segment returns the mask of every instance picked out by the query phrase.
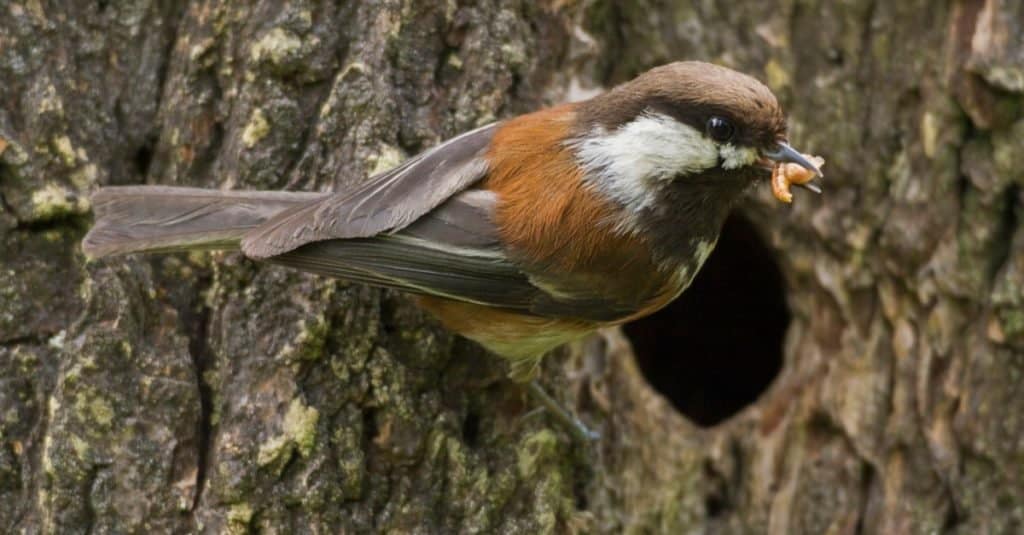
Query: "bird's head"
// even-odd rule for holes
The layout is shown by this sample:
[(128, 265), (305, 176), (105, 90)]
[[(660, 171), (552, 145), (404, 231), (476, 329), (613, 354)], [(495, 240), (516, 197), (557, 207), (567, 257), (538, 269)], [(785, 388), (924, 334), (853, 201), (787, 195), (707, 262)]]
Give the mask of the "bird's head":
[(759, 177), (767, 177), (775, 163), (795, 163), (820, 176), (818, 168), (788, 144), (785, 116), (775, 96), (765, 85), (753, 78), (727, 68), (700, 62), (678, 62), (655, 68), (626, 83), (579, 105), (575, 151), (594, 186), (628, 208), (639, 211), (652, 207), (666, 190), (700, 189), (701, 195), (708, 195), (718, 187), (735, 199), (736, 192)]

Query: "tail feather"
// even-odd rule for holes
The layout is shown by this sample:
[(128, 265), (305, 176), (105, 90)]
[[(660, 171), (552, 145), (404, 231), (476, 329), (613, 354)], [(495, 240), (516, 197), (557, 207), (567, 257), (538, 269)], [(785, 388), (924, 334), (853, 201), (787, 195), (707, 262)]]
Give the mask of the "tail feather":
[(155, 186), (104, 187), (92, 195), (91, 199), (96, 219), (94, 226), (83, 240), (83, 251), (91, 258), (138, 252), (167, 252), (200, 249), (237, 249), (242, 238), (246, 232), (285, 210), (321, 199), (328, 194), (318, 193), (236, 191), (224, 191), (195, 188)]

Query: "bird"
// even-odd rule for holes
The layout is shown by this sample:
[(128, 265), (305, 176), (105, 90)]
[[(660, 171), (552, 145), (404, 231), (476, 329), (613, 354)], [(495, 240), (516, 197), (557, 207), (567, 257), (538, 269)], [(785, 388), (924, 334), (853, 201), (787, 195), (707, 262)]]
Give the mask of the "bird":
[(595, 435), (556, 403), (534, 380), (542, 357), (555, 348), (602, 328), (637, 320), (666, 306), (687, 288), (715, 246), (726, 216), (745, 192), (781, 165), (795, 165), (820, 178), (821, 169), (788, 143), (786, 116), (773, 92), (757, 79), (726, 67), (698, 61), (679, 61), (656, 67), (587, 100), (562, 104), (487, 124), (450, 139), (344, 191), (318, 192), (216, 190), (158, 185), (102, 187), (90, 196), (96, 220), (81, 246), (90, 259), (122, 254), (200, 250), (237, 250), (250, 259), (335, 278), (406, 292), (446, 327), (508, 360), (510, 378), (530, 385), (530, 392), (581, 440)]

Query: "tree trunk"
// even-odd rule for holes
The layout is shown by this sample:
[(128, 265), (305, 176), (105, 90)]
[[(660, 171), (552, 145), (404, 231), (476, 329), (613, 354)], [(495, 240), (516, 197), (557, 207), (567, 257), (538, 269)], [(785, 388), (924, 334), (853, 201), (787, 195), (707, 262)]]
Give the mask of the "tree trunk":
[[(481, 2), (311, 2), (11, 0), (0, 6), (0, 511), (0, 525), (22, 533), (306, 532), (893, 533), (1016, 533), (1024, 528), (1024, 266), (1024, 0), (722, 2), (485, 0)], [(792, 143), (828, 159), (822, 197), (798, 193), (792, 207), (775, 203), (764, 185), (750, 194), (691, 292), (652, 319), (592, 338), (547, 359), (542, 382), (603, 436), (592, 448), (579, 448), (505, 376), (502, 361), (444, 330), (401, 295), (257, 264), (226, 253), (84, 261), (77, 244), (90, 221), (87, 193), (98, 185), (147, 183), (247, 189), (342, 190), (460, 131), (612, 85), (654, 65), (678, 59), (713, 60), (765, 79), (789, 110)]]

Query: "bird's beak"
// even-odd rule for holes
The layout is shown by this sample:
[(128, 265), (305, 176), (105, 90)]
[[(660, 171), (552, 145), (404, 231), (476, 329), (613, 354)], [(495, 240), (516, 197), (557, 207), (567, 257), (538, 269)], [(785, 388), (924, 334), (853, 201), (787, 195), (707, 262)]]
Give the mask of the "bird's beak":
[(819, 168), (809, 161), (799, 152), (784, 142), (778, 142), (775, 148), (767, 151), (762, 151), (762, 155), (778, 163), (793, 163), (814, 172), (818, 178), (824, 177)]
[[(777, 163), (794, 163), (806, 169), (814, 172), (817, 178), (822, 178), (823, 174), (820, 169), (787, 143), (779, 141), (774, 149), (766, 150), (762, 150), (762, 156), (771, 160)], [(821, 193), (821, 188), (809, 182), (807, 184), (798, 184), (816, 193)]]

